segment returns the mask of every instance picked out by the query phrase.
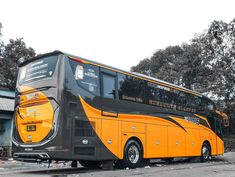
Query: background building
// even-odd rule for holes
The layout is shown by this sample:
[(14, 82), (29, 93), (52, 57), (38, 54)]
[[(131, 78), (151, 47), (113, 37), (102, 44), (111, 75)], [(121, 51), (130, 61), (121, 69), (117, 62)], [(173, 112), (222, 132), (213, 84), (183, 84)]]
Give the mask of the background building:
[(9, 157), (11, 154), (11, 142), (12, 124), (14, 111), (15, 93), (10, 91), (2, 90), (0, 90), (0, 158), (5, 157)]

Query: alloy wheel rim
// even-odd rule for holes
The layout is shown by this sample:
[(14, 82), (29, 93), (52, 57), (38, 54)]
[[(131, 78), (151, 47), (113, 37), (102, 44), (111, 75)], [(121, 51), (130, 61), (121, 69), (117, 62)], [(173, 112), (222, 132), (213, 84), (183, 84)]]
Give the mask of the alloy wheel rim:
[(208, 159), (209, 157), (209, 149), (205, 146), (203, 146), (202, 151), (202, 155), (204, 159)]
[(131, 163), (134, 164), (138, 162), (140, 154), (138, 148), (134, 145), (132, 145), (128, 150), (128, 158)]

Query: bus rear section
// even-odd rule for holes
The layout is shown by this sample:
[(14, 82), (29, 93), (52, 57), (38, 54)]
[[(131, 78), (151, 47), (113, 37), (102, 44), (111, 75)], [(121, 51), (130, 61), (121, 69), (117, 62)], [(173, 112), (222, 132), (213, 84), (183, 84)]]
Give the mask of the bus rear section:
[[(47, 160), (56, 157), (62, 157), (63, 149), (59, 136), (57, 136), (59, 124), (58, 121), (60, 110), (59, 103), (60, 105), (59, 86), (62, 84), (60, 78), (64, 77), (60, 72), (60, 64), (59, 66), (61, 55), (58, 53), (52, 53), (48, 55), (43, 55), (25, 62), (20, 65), (16, 89), (16, 94), (15, 115), (13, 135), (13, 156), (15, 160), (32, 161), (38, 161)], [(49, 152), (53, 149), (53, 153)]]
[(54, 160), (75, 161), (79, 160), (85, 166), (94, 166), (101, 165), (101, 160), (113, 160), (117, 158), (103, 143), (97, 135), (99, 124), (96, 117), (92, 120), (88, 119), (83, 107), (81, 100), (85, 100), (98, 106), (101, 101), (99, 83), (99, 68), (88, 64), (81, 60), (75, 61), (61, 53), (56, 52), (43, 55), (37, 58), (31, 60), (20, 65), (20, 68), (17, 83), (17, 95), (15, 109), (15, 119), (13, 137), (13, 155), (14, 159), (24, 161), (49, 161)]

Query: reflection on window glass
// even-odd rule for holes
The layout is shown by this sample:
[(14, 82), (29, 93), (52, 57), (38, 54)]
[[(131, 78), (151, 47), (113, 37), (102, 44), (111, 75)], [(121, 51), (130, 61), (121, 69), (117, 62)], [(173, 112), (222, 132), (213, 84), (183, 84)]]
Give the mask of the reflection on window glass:
[(103, 74), (103, 94), (105, 95), (102, 95), (106, 98), (110, 98), (114, 99), (115, 97), (115, 77), (114, 77), (107, 75)]
[(143, 103), (144, 101), (144, 81), (133, 77), (121, 74), (118, 74), (118, 87), (119, 99), (131, 101)]
[(149, 82), (147, 82), (146, 88), (145, 90), (146, 100), (148, 104), (152, 105), (166, 108), (170, 109), (174, 109), (174, 94), (171, 90), (170, 88), (153, 83)]

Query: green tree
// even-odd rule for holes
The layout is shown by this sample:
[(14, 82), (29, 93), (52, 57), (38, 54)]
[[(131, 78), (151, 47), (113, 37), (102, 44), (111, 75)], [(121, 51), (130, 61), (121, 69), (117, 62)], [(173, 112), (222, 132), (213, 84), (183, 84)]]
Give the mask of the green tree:
[(3, 42), (1, 38), (2, 34), (1, 31), (2, 27), (2, 23), (0, 21), (0, 57), (1, 57), (3, 49)]
[(206, 63), (207, 67), (211, 68), (212, 72), (209, 77), (206, 77), (207, 84), (207, 89), (209, 94), (217, 103), (218, 108), (225, 111), (226, 113), (230, 115), (233, 129), (235, 128), (235, 68), (235, 19), (228, 23), (221, 21), (213, 21), (209, 28), (207, 33), (201, 38), (195, 40), (202, 46), (202, 57)]
[(210, 74), (210, 69), (206, 67), (205, 66), (203, 61), (201, 57), (201, 50), (200, 46), (197, 43), (187, 44), (186, 43), (182, 45), (182, 47), (183, 53), (181, 57), (182, 57), (180, 63), (178, 63), (178, 67), (182, 68), (181, 69), (180, 71), (181, 73), (180, 74), (182, 78), (182, 86), (186, 87), (186, 88), (195, 90), (201, 92), (205, 92), (205, 85), (204, 80), (205, 76), (206, 76)]
[(2, 27), (2, 23), (0, 21), (0, 37), (2, 35), (1, 31)]
[(179, 46), (170, 46), (165, 49), (156, 51), (150, 59), (145, 59), (141, 61), (138, 65), (131, 68), (131, 71), (136, 72), (138, 72), (144, 74), (173, 83), (181, 85), (181, 79), (183, 79), (179, 76), (179, 72), (180, 68), (174, 66), (177, 64), (181, 57), (183, 52), (181, 47)]
[(182, 48), (179, 46), (169, 46), (164, 50), (160, 50), (155, 53), (151, 59), (151, 66), (152, 76), (158, 78), (175, 84), (182, 85), (182, 79), (180, 70), (181, 70), (178, 66), (178, 65), (181, 61), (183, 52)]
[(28, 48), (23, 40), (23, 38), (20, 38), (15, 40), (11, 39), (10, 39), (8, 44), (4, 46), (4, 49), (2, 53), (2, 57), (0, 65), (0, 86), (6, 87), (10, 89), (10, 90), (14, 90), (15, 89), (17, 74), (18, 70), (17, 63), (18, 59), (22, 58), (27, 59), (35, 56), (36, 53), (35, 53), (34, 49), (30, 47)]
[(151, 75), (150, 64), (150, 59), (147, 58), (142, 60), (137, 65), (132, 67), (131, 70), (131, 71), (135, 72), (135, 71), (140, 73), (143, 74), (150, 76)]

